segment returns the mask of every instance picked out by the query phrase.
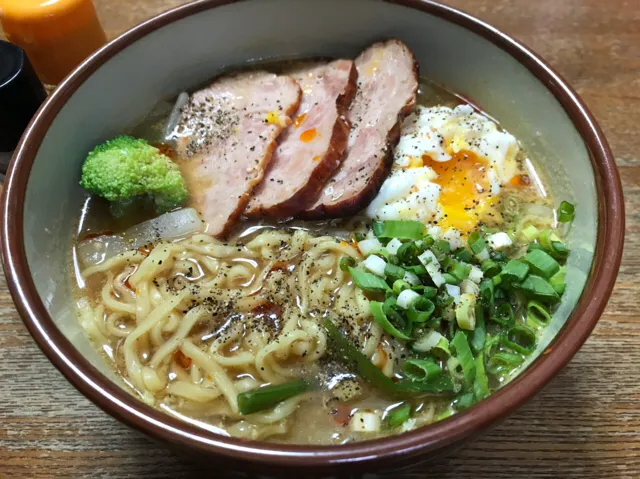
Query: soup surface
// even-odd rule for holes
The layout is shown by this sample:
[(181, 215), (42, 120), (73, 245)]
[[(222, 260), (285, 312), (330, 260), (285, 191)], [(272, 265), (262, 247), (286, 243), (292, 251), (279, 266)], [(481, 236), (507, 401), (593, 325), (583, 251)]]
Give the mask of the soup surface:
[[(183, 209), (158, 217), (143, 206), (117, 213), (104, 199), (89, 195), (82, 213), (73, 252), (79, 321), (135, 396), (166, 413), (224, 435), (298, 444), (339, 444), (397, 433), (426, 425), (472, 406), (509, 381), (532, 350), (563, 290), (563, 264), (568, 252), (562, 241), (566, 211), (558, 211), (540, 173), (514, 138), (488, 117), (468, 106), (462, 99), (421, 78), (416, 111), (404, 121), (391, 170), (374, 199), (360, 212), (341, 219), (290, 220), (240, 219), (224, 239), (214, 238), (195, 210)], [(181, 148), (179, 127), (167, 140), (161, 133), (172, 120), (166, 107), (132, 132), (160, 147), (182, 167), (190, 158)]]

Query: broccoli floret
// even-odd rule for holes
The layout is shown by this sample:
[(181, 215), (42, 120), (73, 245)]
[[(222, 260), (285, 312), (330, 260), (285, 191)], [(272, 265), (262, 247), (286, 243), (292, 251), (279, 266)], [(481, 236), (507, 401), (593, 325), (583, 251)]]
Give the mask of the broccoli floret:
[(90, 192), (113, 202), (126, 202), (148, 195), (154, 199), (157, 213), (163, 213), (183, 204), (187, 200), (188, 193), (184, 179), (176, 163), (144, 140), (126, 136), (120, 136), (95, 147), (89, 154), (82, 167), (81, 186)]

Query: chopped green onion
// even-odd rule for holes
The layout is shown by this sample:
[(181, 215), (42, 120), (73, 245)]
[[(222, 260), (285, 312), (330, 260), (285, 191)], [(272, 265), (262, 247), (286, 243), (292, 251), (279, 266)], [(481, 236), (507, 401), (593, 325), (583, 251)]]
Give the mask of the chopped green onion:
[(501, 275), (502, 279), (507, 283), (519, 283), (523, 281), (527, 275), (529, 271), (529, 266), (526, 264), (517, 260), (510, 260), (503, 269)]
[(327, 317), (323, 323), (327, 333), (327, 337), (333, 350), (347, 367), (354, 369), (357, 375), (372, 386), (387, 394), (396, 397), (405, 397), (427, 393), (444, 393), (453, 391), (454, 387), (450, 379), (442, 376), (438, 380), (421, 383), (415, 383), (411, 381), (402, 381), (395, 383), (389, 378), (355, 347), (351, 342)]
[(457, 325), (462, 329), (469, 330), (474, 330), (476, 323), (475, 311), (476, 305), (476, 296), (468, 293), (460, 295), (460, 299), (455, 309)]
[(390, 281), (402, 280), (404, 277), (406, 271), (402, 267), (394, 265), (387, 263), (384, 270), (385, 277)]
[(346, 256), (340, 259), (339, 266), (341, 270), (347, 272), (349, 268), (355, 266), (355, 259), (351, 257)]
[(475, 359), (475, 369), (474, 392), (475, 397), (478, 402), (483, 399), (489, 395), (489, 391), (488, 380), (485, 369), (484, 362), (484, 356), (481, 351)]
[(537, 239), (540, 233), (540, 232), (536, 227), (532, 225), (529, 225), (523, 229), (521, 233), (523, 235), (527, 242), (531, 243)]
[(551, 244), (550, 250), (548, 251), (551, 256), (556, 259), (561, 260), (566, 259), (569, 255), (570, 251), (565, 244), (560, 241), (552, 241)]
[(527, 248), (527, 252), (530, 252), (536, 250), (544, 250), (543, 246), (540, 243), (536, 242), (532, 242), (534, 243), (530, 243)]
[(531, 300), (527, 304), (526, 321), (528, 325), (538, 328), (548, 325), (552, 318), (552, 317), (548, 310), (544, 305), (539, 302)]
[(434, 348), (431, 351), (432, 354), (442, 360), (444, 360), (451, 356), (449, 345), (449, 341), (445, 337), (441, 337), (441, 338)]
[(356, 286), (365, 291), (370, 292), (386, 292), (390, 289), (386, 281), (382, 278), (376, 275), (362, 271), (353, 267), (349, 267), (348, 270)]
[(407, 311), (407, 316), (409, 320), (413, 323), (423, 323), (427, 321), (431, 316), (435, 310), (435, 305), (431, 300), (421, 296), (410, 305)]
[(475, 255), (480, 254), (484, 250), (485, 250), (487, 246), (485, 241), (482, 237), (480, 233), (476, 231), (470, 235), (468, 241), (468, 245), (471, 250)]
[(403, 291), (407, 289), (411, 289), (411, 285), (401, 279), (399, 279), (394, 281), (392, 289), (393, 293), (397, 294), (398, 295)]
[(500, 273), (501, 269), (500, 265), (494, 261), (490, 259), (486, 259), (481, 262), (481, 269), (485, 277), (491, 278)]
[(465, 280), (469, 275), (471, 271), (471, 265), (464, 263), (456, 261), (451, 261), (447, 268), (447, 272), (457, 278), (461, 281)]
[(564, 292), (566, 288), (566, 267), (562, 266), (556, 274), (549, 279), (549, 282), (556, 292), (560, 297)]
[(441, 252), (445, 254), (449, 254), (451, 251), (451, 246), (449, 242), (445, 240), (436, 240), (434, 246)]
[(462, 410), (467, 409), (473, 405), (475, 401), (475, 397), (473, 393), (467, 393), (462, 395), (457, 399), (455, 403), (455, 407), (459, 410)]
[(520, 289), (529, 297), (547, 303), (557, 303), (560, 299), (558, 294), (548, 281), (538, 276), (530, 274), (518, 287)]
[(481, 303), (485, 306), (492, 306), (494, 303), (494, 293), (495, 285), (491, 279), (487, 279), (480, 282), (479, 286), (480, 290), (479, 298)]
[(290, 398), (301, 394), (310, 390), (310, 384), (303, 380), (298, 380), (276, 385), (272, 385), (241, 393), (237, 397), (238, 407), (241, 414), (245, 415), (254, 413), (269, 409)]
[(406, 422), (410, 418), (411, 410), (411, 405), (408, 403), (403, 403), (389, 411), (385, 419), (387, 423), (390, 428), (396, 428), (400, 426)]
[(389, 239), (396, 238), (402, 240), (421, 240), (425, 232), (425, 226), (422, 222), (407, 220), (392, 220), (390, 221), (375, 221), (372, 226), (373, 231), (376, 237)]
[(433, 378), (440, 375), (442, 371), (441, 367), (432, 360), (424, 360), (411, 358), (404, 363), (403, 370), (405, 376), (411, 380), (416, 381), (428, 381)]
[(333, 351), (337, 353), (339, 358), (347, 366), (354, 369), (357, 374), (365, 381), (374, 387), (384, 392), (390, 393), (394, 391), (395, 383), (389, 378), (355, 347), (347, 337), (327, 318), (324, 321), (324, 326), (327, 332), (327, 337), (331, 344)]
[(413, 290), (421, 293), (423, 297), (427, 298), (428, 299), (432, 299), (436, 297), (437, 295), (438, 289), (434, 287), (430, 286), (412, 286)]
[(535, 250), (526, 254), (523, 258), (524, 261), (529, 264), (532, 273), (547, 279), (551, 277), (558, 272), (560, 266), (556, 260), (544, 251), (540, 250)]
[(418, 381), (404, 380), (394, 383), (394, 389), (393, 393), (397, 396), (403, 397), (416, 395), (448, 393), (454, 391), (455, 387), (450, 377), (442, 375), (428, 381)]
[(493, 315), (490, 316), (490, 320), (500, 325), (505, 326), (511, 325), (515, 323), (515, 318), (513, 309), (509, 303), (507, 302), (501, 304), (495, 311)]
[(473, 350), (477, 353), (483, 351), (486, 340), (486, 329), (484, 317), (484, 309), (479, 305), (477, 305), (475, 311), (476, 318), (476, 322), (475, 327), (471, 336), (470, 343)]
[(462, 281), (463, 280), (454, 275), (449, 273), (444, 273), (443, 275), (444, 279), (447, 284), (455, 285), (459, 285)]
[(522, 355), (504, 352), (498, 352), (487, 359), (487, 371), (493, 375), (499, 375), (506, 370), (510, 372), (524, 361), (524, 359)]
[(465, 263), (471, 263), (473, 260), (473, 254), (467, 249), (463, 247), (458, 249), (454, 252), (454, 256), (461, 261)]
[(502, 341), (504, 346), (519, 353), (527, 355), (533, 352), (536, 346), (536, 336), (534, 331), (528, 327), (523, 325), (515, 325), (508, 329), (504, 335)]
[(454, 348), (456, 357), (459, 361), (462, 368), (466, 384), (471, 384), (474, 378), (475, 368), (474, 359), (469, 346), (466, 335), (462, 331), (458, 331), (451, 342), (450, 345)]
[(354, 235), (356, 242), (358, 242), (362, 241), (366, 239), (366, 235), (363, 233), (359, 232), (355, 232)]
[(500, 334), (488, 337), (485, 344), (483, 351), (485, 358), (488, 358), (494, 355), (499, 348), (501, 344), (501, 339), (502, 339)]
[(396, 255), (402, 264), (409, 265), (418, 263), (417, 256), (421, 253), (415, 242), (409, 241), (400, 246), (396, 254)]
[(551, 250), (551, 243), (554, 241), (561, 241), (552, 229), (547, 229), (542, 231), (538, 238), (538, 242), (541, 248), (547, 251)]
[(563, 201), (558, 209), (558, 221), (564, 223), (569, 222), (573, 220), (575, 216), (575, 209), (574, 205), (566, 201)]
[(391, 323), (387, 317), (388, 308), (386, 312), (382, 302), (375, 301), (371, 301), (369, 305), (370, 312), (372, 313), (374, 319), (383, 329), (387, 333), (394, 337), (405, 340), (411, 340), (412, 338), (408, 335), (398, 329)]
[(413, 266), (409, 266), (405, 267), (406, 270), (411, 272), (419, 276), (422, 275), (426, 275), (427, 273), (425, 266), (421, 265), (411, 265)]

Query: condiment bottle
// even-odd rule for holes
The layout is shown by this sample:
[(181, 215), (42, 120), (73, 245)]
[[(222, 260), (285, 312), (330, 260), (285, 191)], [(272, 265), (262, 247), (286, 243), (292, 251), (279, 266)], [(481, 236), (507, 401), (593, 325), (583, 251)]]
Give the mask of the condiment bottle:
[(26, 53), (42, 82), (48, 85), (56, 85), (89, 55), (106, 43), (106, 36), (98, 19), (95, 8), (91, 0), (0, 0), (0, 21), (9, 41), (21, 47)]
[(5, 173), (13, 151), (17, 145), (20, 138), (32, 117), (46, 96), (45, 91), (23, 51), (18, 46), (0, 40), (0, 174)]

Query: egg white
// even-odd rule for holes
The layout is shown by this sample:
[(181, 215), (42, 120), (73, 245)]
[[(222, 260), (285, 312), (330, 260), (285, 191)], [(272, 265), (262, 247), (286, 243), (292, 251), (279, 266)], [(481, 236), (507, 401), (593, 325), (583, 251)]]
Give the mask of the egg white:
[(487, 163), (486, 178), (491, 188), (491, 196), (499, 196), (502, 186), (518, 173), (516, 158), (520, 147), (514, 136), (500, 129), (494, 121), (477, 113), (468, 105), (461, 105), (454, 108), (441, 106), (428, 108), (418, 106), (413, 114), (406, 118), (402, 125), (400, 141), (395, 149), (392, 172), (383, 184), (378, 194), (367, 209), (367, 216), (380, 220), (417, 220), (428, 223), (441, 219), (446, 213), (439, 201), (441, 194), (441, 186), (435, 183), (438, 174), (431, 168), (421, 164), (424, 155), (437, 162), (449, 162), (456, 153), (469, 150)]

